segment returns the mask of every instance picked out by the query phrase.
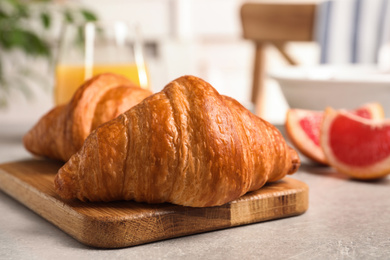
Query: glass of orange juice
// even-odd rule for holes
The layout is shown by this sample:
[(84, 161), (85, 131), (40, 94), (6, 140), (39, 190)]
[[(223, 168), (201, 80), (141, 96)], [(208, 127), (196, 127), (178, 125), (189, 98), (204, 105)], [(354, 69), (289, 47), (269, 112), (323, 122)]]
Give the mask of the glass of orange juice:
[(120, 21), (114, 22), (90, 22), (83, 25), (69, 25), (65, 26), (62, 34), (59, 54), (56, 66), (56, 70), (54, 98), (57, 105), (66, 103), (70, 100), (77, 88), (81, 86), (83, 82), (100, 73), (110, 72), (123, 75), (138, 85), (143, 88), (150, 88), (147, 70), (144, 60), (141, 37), (137, 26), (131, 26), (127, 23)]

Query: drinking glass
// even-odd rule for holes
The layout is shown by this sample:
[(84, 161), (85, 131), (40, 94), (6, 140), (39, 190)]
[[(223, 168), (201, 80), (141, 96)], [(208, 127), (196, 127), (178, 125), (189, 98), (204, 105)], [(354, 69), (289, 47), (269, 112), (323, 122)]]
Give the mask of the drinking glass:
[(126, 77), (133, 82), (143, 88), (150, 89), (147, 69), (144, 60), (140, 31), (138, 26), (132, 26), (125, 22), (121, 21), (116, 21), (112, 22), (89, 22), (83, 25), (66, 25), (63, 28), (58, 57), (56, 64), (55, 74), (55, 85), (54, 98), (57, 105), (69, 102), (75, 91), (83, 82), (100, 73), (110, 72), (122, 75)]

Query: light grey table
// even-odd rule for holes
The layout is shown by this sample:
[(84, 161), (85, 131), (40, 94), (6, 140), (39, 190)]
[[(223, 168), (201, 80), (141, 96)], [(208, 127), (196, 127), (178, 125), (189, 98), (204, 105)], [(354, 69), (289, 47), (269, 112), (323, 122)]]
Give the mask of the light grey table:
[[(304, 161), (299, 171), (290, 177), (306, 182), (310, 187), (309, 208), (307, 212), (299, 216), (249, 225), (162, 241), (128, 248), (105, 250), (86, 247), (12, 198), (0, 191), (0, 259), (196, 259), (358, 259), (390, 259), (390, 177), (376, 182), (363, 182), (351, 180), (329, 168), (309, 165)], [(23, 149), (20, 137), (27, 129), (19, 126), (4, 126), (0, 125), (0, 163), (24, 159), (31, 156)]]

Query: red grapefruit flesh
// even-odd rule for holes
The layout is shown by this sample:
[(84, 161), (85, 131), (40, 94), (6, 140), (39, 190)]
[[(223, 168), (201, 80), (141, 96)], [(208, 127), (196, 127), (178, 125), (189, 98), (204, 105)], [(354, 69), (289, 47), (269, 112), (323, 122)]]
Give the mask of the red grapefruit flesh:
[(323, 113), (322, 111), (314, 111), (299, 109), (289, 109), (287, 113), (286, 118), (285, 126), (287, 135), (292, 144), (304, 155), (308, 158), (315, 162), (323, 164), (327, 164), (326, 159), (321, 149), (319, 141), (320, 128), (322, 119)]
[[(328, 164), (325, 155), (324, 155), (320, 145), (320, 130), (323, 117), (323, 111), (316, 111), (300, 109), (289, 109), (286, 116), (285, 126), (287, 135), (294, 146), (304, 155), (313, 161), (322, 164)], [(364, 118), (373, 119), (384, 119), (384, 114), (382, 106), (378, 103), (369, 103), (349, 112)]]
[(325, 111), (321, 129), (321, 134), (320, 141), (323, 152), (329, 164), (340, 172), (344, 173), (358, 179), (375, 179), (380, 178), (390, 173), (390, 119), (374, 120), (360, 117), (342, 110), (337, 111), (330, 108)]

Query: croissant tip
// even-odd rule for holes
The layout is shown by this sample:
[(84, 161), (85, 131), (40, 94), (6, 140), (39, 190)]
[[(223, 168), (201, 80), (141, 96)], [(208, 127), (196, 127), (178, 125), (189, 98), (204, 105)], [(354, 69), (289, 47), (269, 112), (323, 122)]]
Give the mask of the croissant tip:
[(36, 148), (37, 144), (34, 144), (34, 135), (33, 133), (34, 129), (32, 129), (29, 131), (23, 136), (22, 141), (24, 147), (30, 152), (35, 155), (36, 153), (34, 148)]
[(300, 161), (294, 161), (293, 160), (292, 165), (289, 172), (287, 173), (291, 175), (292, 174), (293, 174), (298, 171), (298, 170), (300, 166)]
[(289, 149), (291, 156), (291, 167), (288, 173), (288, 174), (292, 174), (298, 171), (299, 168), (301, 164), (301, 162), (298, 154), (293, 148), (289, 147)]
[(69, 182), (72, 180), (67, 180), (63, 178), (62, 169), (60, 169), (60, 170), (55, 177), (54, 181), (55, 189), (56, 193), (63, 199), (69, 200), (70, 199), (74, 198), (74, 196), (72, 190), (70, 189), (71, 185), (69, 185)]

